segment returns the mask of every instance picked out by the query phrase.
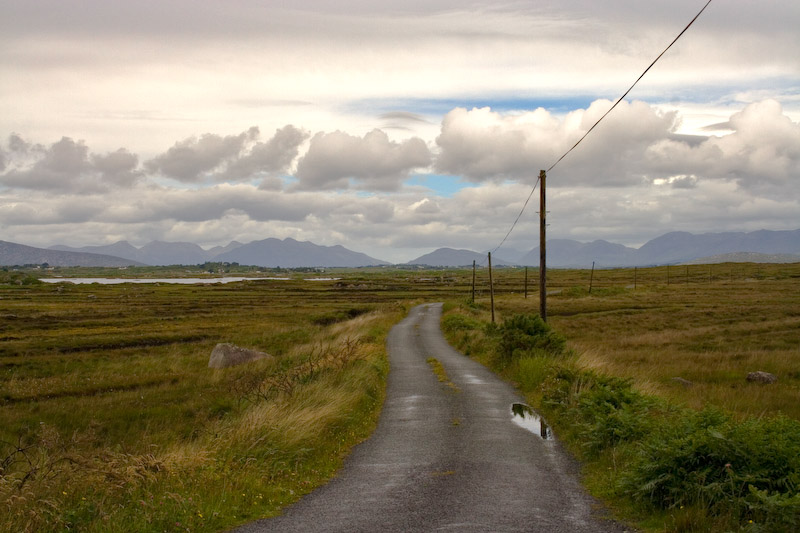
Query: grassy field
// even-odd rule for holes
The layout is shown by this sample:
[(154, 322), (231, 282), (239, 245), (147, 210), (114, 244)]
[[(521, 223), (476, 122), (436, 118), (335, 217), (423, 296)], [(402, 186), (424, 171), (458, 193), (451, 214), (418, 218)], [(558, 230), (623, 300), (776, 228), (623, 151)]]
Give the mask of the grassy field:
[[(449, 332), (454, 345), (492, 365), (487, 271), (478, 271), (475, 305), (470, 304), (472, 274), (470, 270), (366, 269), (336, 271), (264, 271), (230, 268), (226, 274), (291, 278), (220, 285), (43, 285), (34, 280), (39, 271), (0, 273), (0, 530), (35, 531), (78, 529), (85, 531), (216, 531), (271, 514), (329, 478), (349, 448), (370, 433), (379, 412), (386, 372), (385, 335), (412, 305), (426, 301), (448, 301), (449, 316), (458, 315), (465, 325)], [(651, 395), (692, 411), (714, 405), (742, 422), (753, 416), (772, 420), (778, 413), (800, 420), (800, 265), (716, 265), (627, 270), (552, 270), (549, 274), (549, 323), (566, 339), (569, 357), (561, 359), (576, 371), (630, 378), (635, 394)], [(625, 473), (611, 468), (631, 451), (611, 448), (588, 460), (587, 479), (594, 490), (644, 525), (650, 512), (654, 530), (697, 531), (711, 523), (695, 502), (682, 512), (628, 508), (612, 484)], [(524, 269), (499, 269), (494, 272), (498, 324), (517, 314), (538, 312), (534, 270), (530, 269), (529, 298), (524, 298)], [(542, 384), (555, 374), (552, 356), (495, 368), (517, 382), (534, 403), (543, 401)], [(225, 370), (207, 369), (208, 356), (217, 342), (228, 342), (274, 354), (277, 359)], [(60, 269), (52, 273), (64, 276), (198, 277), (197, 269), (162, 268), (154, 269)], [(761, 369), (778, 375), (779, 383), (765, 387), (745, 382), (746, 373)], [(642, 416), (667, 418), (665, 408), (640, 408)], [(568, 436), (567, 423), (579, 428), (586, 423), (563, 415), (562, 436)], [(692, 382), (688, 387), (673, 380), (676, 376)], [(304, 281), (316, 277), (341, 278), (324, 281)]]
[[(667, 268), (637, 269), (635, 290), (633, 269), (595, 271), (591, 295), (589, 291), (590, 271), (551, 270), (548, 286), (548, 322), (567, 338), (570, 347), (579, 353), (579, 365), (613, 375), (633, 378), (638, 389), (698, 408), (714, 405), (744, 416), (785, 414), (800, 421), (800, 265), (697, 265), (688, 267), (672, 267), (668, 286)], [(520, 273), (499, 273), (500, 294), (497, 299), (497, 320), (521, 312), (538, 312), (538, 295), (534, 294), (527, 300), (509, 292), (519, 285)], [(779, 378), (776, 384), (766, 387), (745, 381), (747, 373), (760, 370), (775, 374)], [(693, 383), (688, 387), (673, 379), (677, 376)]]
[[(384, 340), (390, 326), (405, 315), (407, 302), (451, 289), (411, 275), (378, 276), (369, 272), (351, 272), (346, 280), (304, 282), (309, 273), (282, 273), (293, 280), (268, 280), (219, 285), (53, 285), (36, 283), (30, 272), (0, 272), (0, 530), (7, 531), (187, 531), (216, 531), (274, 513), (330, 477), (349, 448), (369, 434), (379, 412), (387, 367)], [(277, 359), (224, 370), (207, 369), (210, 351), (220, 341), (271, 353)], [(130, 269), (126, 276), (170, 275), (175, 273)], [(92, 274), (109, 276), (120, 272), (94, 270)], [(81, 270), (59, 274), (87, 275)]]
[[(611, 299), (614, 310), (604, 305), (588, 305), (571, 317), (566, 305), (560, 315), (553, 316), (551, 323), (566, 335), (581, 356), (581, 363), (611, 374), (633, 377), (638, 388), (699, 408), (714, 404), (742, 415), (773, 415), (779, 412), (800, 420), (800, 289), (800, 279), (794, 279), (794, 288), (791, 282), (731, 283), (708, 287), (679, 288), (647, 294), (619, 295)], [(752, 371), (766, 371), (778, 375), (778, 383), (767, 387), (747, 382), (745, 376)], [(688, 387), (673, 379), (677, 377), (691, 381)]]

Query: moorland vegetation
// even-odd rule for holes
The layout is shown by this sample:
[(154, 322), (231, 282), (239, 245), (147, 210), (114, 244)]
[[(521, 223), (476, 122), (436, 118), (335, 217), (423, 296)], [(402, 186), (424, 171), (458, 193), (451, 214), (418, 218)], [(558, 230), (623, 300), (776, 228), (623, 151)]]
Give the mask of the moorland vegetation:
[[(499, 269), (494, 273), (497, 324), (491, 325), (486, 270), (479, 271), (474, 303), (471, 296), (472, 271), (381, 268), (327, 271), (255, 271), (236, 265), (221, 265), (232, 275), (287, 277), (220, 285), (54, 285), (37, 282), (40, 275), (121, 277), (197, 277), (197, 268), (0, 270), (0, 529), (12, 531), (217, 531), (272, 514), (330, 478), (351, 446), (369, 436), (379, 414), (388, 366), (384, 343), (387, 332), (416, 302), (447, 301), (443, 326), (452, 344), (514, 381), (585, 465), (585, 483), (627, 520), (653, 531), (791, 531), (798, 521), (799, 387), (800, 265), (738, 264), (606, 271), (554, 270), (549, 274), (548, 323), (538, 320), (532, 272), (526, 299), (523, 269)], [(222, 370), (207, 368), (209, 354), (218, 341), (269, 352), (276, 358)], [(763, 369), (778, 376), (778, 383), (766, 386), (746, 382), (746, 372)]]

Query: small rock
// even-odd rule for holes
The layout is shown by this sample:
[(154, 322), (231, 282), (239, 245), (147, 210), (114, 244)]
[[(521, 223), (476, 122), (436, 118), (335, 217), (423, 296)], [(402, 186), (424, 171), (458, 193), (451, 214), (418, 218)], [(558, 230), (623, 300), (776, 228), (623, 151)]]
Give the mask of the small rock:
[(761, 371), (749, 372), (746, 378), (748, 382), (760, 383), (765, 384), (772, 384), (777, 382), (777, 377), (773, 374), (767, 372)]
[(680, 377), (672, 377), (671, 380), (682, 385), (686, 388), (691, 388), (694, 384), (694, 383), (690, 381)]
[(273, 358), (273, 356), (263, 352), (239, 347), (229, 343), (219, 343), (214, 348), (209, 359), (208, 368), (225, 368), (242, 364), (252, 361), (267, 358)]

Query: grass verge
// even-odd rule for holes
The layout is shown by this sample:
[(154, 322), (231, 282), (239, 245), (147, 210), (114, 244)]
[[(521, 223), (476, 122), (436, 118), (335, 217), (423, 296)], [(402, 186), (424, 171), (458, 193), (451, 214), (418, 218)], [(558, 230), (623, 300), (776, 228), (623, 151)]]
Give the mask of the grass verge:
[(451, 344), (467, 353), (518, 385), (527, 398), (547, 420), (570, 450), (583, 462), (586, 483), (590, 490), (610, 504), (619, 517), (649, 531), (748, 531), (791, 532), (800, 526), (800, 422), (781, 415), (766, 418), (735, 415), (721, 408), (709, 407), (699, 410), (680, 405), (664, 397), (649, 395), (635, 388), (632, 379), (612, 376), (580, 364), (580, 356), (565, 348), (565, 339), (533, 315), (517, 314), (508, 316), (499, 326), (489, 322), (487, 311), (478, 304), (447, 304), (441, 327)]

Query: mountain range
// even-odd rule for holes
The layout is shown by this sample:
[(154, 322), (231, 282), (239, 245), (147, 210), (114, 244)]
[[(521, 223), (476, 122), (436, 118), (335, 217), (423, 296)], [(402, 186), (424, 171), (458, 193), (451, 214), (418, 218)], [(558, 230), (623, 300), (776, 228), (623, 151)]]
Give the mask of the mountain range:
[(234, 241), (224, 247), (216, 247), (206, 250), (194, 243), (153, 241), (137, 249), (125, 240), (110, 245), (75, 248), (60, 245), (49, 248), (60, 251), (100, 253), (119, 257), (148, 265), (194, 265), (209, 262), (225, 262), (274, 268), (275, 267), (295, 268), (302, 267), (353, 267), (388, 264), (384, 261), (369, 256), (340, 246), (323, 246), (305, 241), (299, 241), (289, 238), (283, 240), (270, 238), (244, 244)]
[[(762, 230), (748, 233), (740, 232), (693, 234), (686, 232), (671, 232), (651, 240), (637, 249), (601, 240), (597, 240), (589, 243), (580, 243), (576, 241), (555, 239), (547, 242), (547, 265), (557, 267), (589, 268), (594, 261), (596, 267), (619, 267), (650, 266), (702, 261), (713, 256), (746, 253), (795, 255), (800, 263), (800, 230), (786, 231)], [(521, 265), (539, 265), (539, 246), (516, 262)]]
[[(103, 246), (89, 246), (78, 248), (57, 245), (46, 250), (0, 240), (0, 265), (48, 264), (52, 266), (109, 266), (114, 267), (144, 265), (195, 265), (207, 262), (224, 262), (267, 267), (354, 267), (389, 264), (385, 261), (339, 246), (322, 246), (289, 238), (283, 240), (270, 238), (244, 244), (234, 241), (224, 247), (219, 246), (206, 250), (194, 243), (154, 241), (138, 248), (125, 241)], [(564, 239), (555, 239), (547, 241), (547, 263), (549, 267), (573, 268), (606, 267), (648, 266), (694, 262), (717, 262), (721, 260), (764, 261), (779, 258), (781, 262), (800, 261), (800, 230), (786, 231), (762, 230), (748, 233), (738, 232), (695, 234), (684, 232), (672, 232), (653, 239), (637, 249), (601, 240), (585, 243)], [(464, 249), (441, 248), (410, 261), (406, 264), (436, 266), (470, 266), (474, 260), (480, 265), (486, 265), (486, 254)], [(493, 256), (493, 265), (539, 266), (539, 247), (520, 257), (518, 253), (507, 252), (515, 257)]]

